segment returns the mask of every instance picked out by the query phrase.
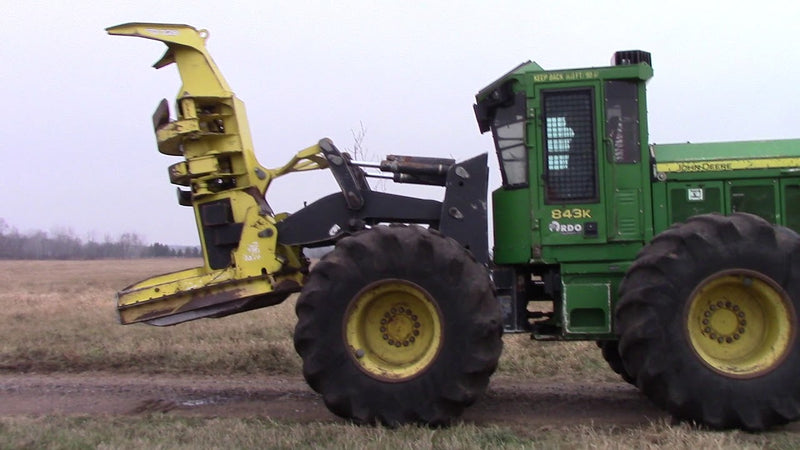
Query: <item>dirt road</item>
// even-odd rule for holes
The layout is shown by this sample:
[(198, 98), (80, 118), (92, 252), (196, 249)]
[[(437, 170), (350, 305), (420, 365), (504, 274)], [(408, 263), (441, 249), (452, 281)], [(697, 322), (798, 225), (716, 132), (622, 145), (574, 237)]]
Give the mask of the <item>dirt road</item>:
[[(32, 414), (37, 415), (86, 415), (164, 413), (185, 416), (216, 417), (266, 417), (295, 422), (332, 422), (341, 420), (328, 412), (318, 395), (309, 389), (300, 377), (265, 376), (218, 378), (176, 375), (160, 375), (156, 376), (101, 373), (80, 374), (0, 374), (0, 415)], [(464, 422), (479, 424), (497, 424), (515, 427), (535, 427), (583, 424), (633, 426), (668, 417), (653, 406), (631, 386), (623, 382), (586, 384), (549, 381), (538, 382), (494, 376), (486, 397), (465, 412)]]

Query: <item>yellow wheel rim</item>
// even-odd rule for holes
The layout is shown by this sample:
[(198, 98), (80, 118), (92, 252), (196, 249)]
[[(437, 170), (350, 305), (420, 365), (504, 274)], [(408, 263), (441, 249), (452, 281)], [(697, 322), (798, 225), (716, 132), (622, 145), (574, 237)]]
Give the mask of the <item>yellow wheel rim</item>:
[(423, 373), (434, 361), (442, 345), (443, 329), (441, 313), (429, 293), (418, 285), (402, 280), (388, 279), (369, 284), (353, 298), (344, 316), (344, 335), (350, 354), (361, 370), (372, 377), (385, 381), (399, 382), (411, 379)]
[(738, 378), (752, 378), (767, 373), (780, 364), (787, 355), (795, 337), (794, 309), (785, 291), (772, 279), (757, 272), (746, 270), (728, 270), (712, 275), (701, 283), (690, 296), (687, 319), (687, 331), (692, 347), (703, 363), (712, 369), (726, 376)]

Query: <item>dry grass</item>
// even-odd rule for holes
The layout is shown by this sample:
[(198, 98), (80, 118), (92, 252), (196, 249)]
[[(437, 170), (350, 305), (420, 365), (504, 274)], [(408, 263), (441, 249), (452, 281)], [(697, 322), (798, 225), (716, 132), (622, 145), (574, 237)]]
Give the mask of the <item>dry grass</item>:
[[(207, 319), (164, 328), (139, 325), (120, 326), (117, 322), (113, 295), (119, 289), (149, 276), (199, 265), (201, 260), (173, 259), (74, 261), (0, 261), (0, 324), (0, 370), (44, 372), (102, 370), (131, 371), (155, 373), (188, 371), (206, 374), (249, 373), (280, 373), (299, 374), (301, 361), (294, 351), (291, 337), (296, 319), (293, 297), (280, 305), (217, 320)], [(532, 342), (526, 334), (505, 336), (505, 347), (499, 370), (503, 374), (512, 375), (606, 381), (615, 381), (618, 377), (607, 368), (595, 344), (584, 342)]]
[(299, 374), (300, 362), (293, 349), (291, 335), (294, 325), (293, 303), (288, 301), (281, 305), (219, 320), (203, 320), (171, 327), (160, 328), (143, 325), (120, 326), (117, 322), (113, 294), (119, 289), (133, 282), (155, 274), (176, 270), (200, 264), (200, 260), (165, 259), (159, 260), (91, 261), (0, 261), (0, 323), (4, 324), (0, 332), (0, 370), (49, 372), (58, 371), (115, 370), (157, 373), (189, 371), (208, 374), (269, 372)]
[(504, 335), (504, 347), (497, 373), (527, 377), (550, 378), (557, 378), (564, 381), (597, 381), (614, 382), (621, 378), (612, 371), (602, 357), (600, 350), (593, 341), (564, 342), (554, 341), (532, 341), (529, 335), (525, 334)]
[(588, 426), (579, 426), (535, 429), (523, 434), (516, 434), (509, 429), (498, 426), (457, 425), (444, 429), (436, 429), (408, 426), (393, 430), (380, 427), (362, 427), (350, 425), (311, 423), (305, 424), (289, 423), (262, 418), (250, 419), (220, 418), (185, 418), (161, 415), (129, 417), (24, 417), (0, 418), (0, 448), (101, 448), (106, 449), (127, 448), (178, 449), (211, 448), (270, 448), (285, 449), (308, 448), (351, 449), (512, 449), (535, 448), (558, 449), (721, 449), (797, 449), (798, 440), (787, 434), (765, 434), (755, 435), (738, 432), (719, 433), (694, 429), (684, 425), (674, 426), (660, 422), (633, 429), (603, 428)]

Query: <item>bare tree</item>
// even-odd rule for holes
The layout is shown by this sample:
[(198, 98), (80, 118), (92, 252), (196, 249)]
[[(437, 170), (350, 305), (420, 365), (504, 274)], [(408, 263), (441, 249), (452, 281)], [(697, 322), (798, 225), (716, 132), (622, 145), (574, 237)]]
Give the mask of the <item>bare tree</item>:
[(122, 253), (122, 258), (137, 258), (141, 256), (143, 248), (143, 243), (141, 238), (137, 233), (127, 232), (122, 234), (119, 241), (121, 245)]
[[(348, 149), (355, 160), (364, 161), (377, 162), (381, 158), (371, 153), (365, 143), (365, 141), (367, 130), (364, 124), (360, 121), (358, 130), (350, 130), (353, 137), (353, 145), (351, 149)], [(370, 184), (373, 190), (382, 191), (386, 190), (385, 179), (373, 179)]]

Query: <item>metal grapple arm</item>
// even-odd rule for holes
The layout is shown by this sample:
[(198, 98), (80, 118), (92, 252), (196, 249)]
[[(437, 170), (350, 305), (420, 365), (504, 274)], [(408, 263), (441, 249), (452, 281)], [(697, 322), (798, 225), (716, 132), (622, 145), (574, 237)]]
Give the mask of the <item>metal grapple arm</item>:
[(204, 267), (157, 277), (134, 284), (118, 293), (118, 308), (122, 323), (143, 321), (158, 325), (168, 325), (201, 317), (225, 315), (254, 307), (280, 302), (290, 293), (299, 290), (307, 264), (297, 249), (277, 243), (276, 220), (264, 196), (272, 179), (289, 172), (325, 168), (327, 164), (317, 145), (301, 151), (286, 165), (277, 169), (268, 169), (260, 165), (255, 157), (244, 105), (233, 93), (205, 47), (208, 32), (185, 25), (172, 24), (130, 23), (108, 28), (108, 34), (146, 38), (166, 43), (167, 51), (153, 66), (159, 68), (176, 63), (183, 83), (176, 97), (176, 118), (171, 118), (167, 100), (160, 102), (152, 119), (159, 151), (165, 155), (182, 156), (183, 160), (169, 167), (170, 181), (178, 186), (179, 204), (193, 207), (204, 256)]
[[(422, 223), (439, 230), (471, 250), (479, 262), (487, 262), (486, 215), (487, 166), (485, 154), (457, 164), (454, 160), (423, 157), (391, 156), (377, 165), (354, 161), (326, 139), (297, 153), (286, 165), (275, 169), (264, 168), (256, 161), (243, 102), (236, 98), (204, 46), (209, 33), (186, 25), (131, 23), (108, 28), (109, 34), (147, 38), (165, 43), (168, 49), (154, 68), (176, 63), (183, 83), (176, 98), (176, 117), (172, 119), (168, 101), (161, 100), (152, 118), (159, 152), (183, 158), (169, 167), (169, 180), (178, 186), (179, 204), (193, 207), (204, 256), (203, 267), (157, 276), (129, 286), (116, 294), (121, 323), (143, 322), (163, 326), (206, 317), (220, 317), (278, 303), (301, 288), (308, 265), (301, 248), (332, 244), (345, 235), (382, 222)], [(272, 179), (293, 172), (330, 168), (341, 190), (311, 204), (292, 215), (274, 214), (264, 197)], [(365, 179), (364, 167), (376, 167), (398, 182), (447, 186), (443, 202), (371, 191)]]

